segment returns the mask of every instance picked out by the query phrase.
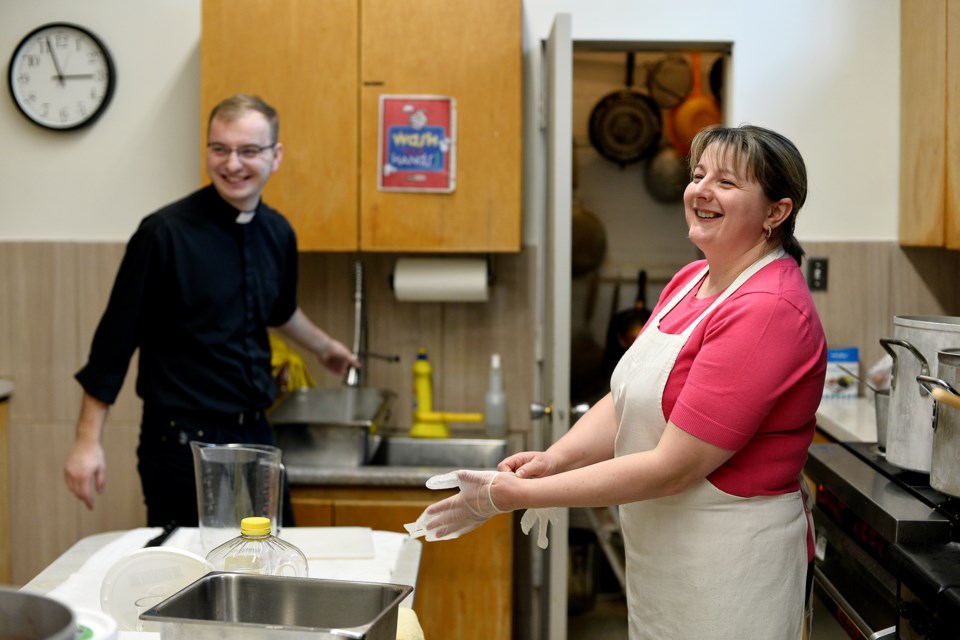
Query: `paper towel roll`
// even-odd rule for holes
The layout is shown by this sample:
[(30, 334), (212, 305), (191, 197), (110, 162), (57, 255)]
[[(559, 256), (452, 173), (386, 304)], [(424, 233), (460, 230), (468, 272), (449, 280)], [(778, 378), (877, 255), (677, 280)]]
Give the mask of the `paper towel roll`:
[(398, 301), (424, 302), (483, 302), (488, 300), (488, 271), (486, 258), (410, 258), (398, 258), (393, 273), (393, 288)]

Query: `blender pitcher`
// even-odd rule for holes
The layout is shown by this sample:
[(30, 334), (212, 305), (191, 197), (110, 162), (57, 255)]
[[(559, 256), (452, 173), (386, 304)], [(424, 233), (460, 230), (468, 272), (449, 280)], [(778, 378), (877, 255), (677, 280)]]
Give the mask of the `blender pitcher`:
[(284, 469), (281, 463), (281, 449), (272, 446), (255, 444), (213, 444), (191, 440), (196, 480), (200, 539), (205, 554), (220, 544), (240, 535), (241, 520), (246, 517), (257, 516), (270, 518), (272, 531), (279, 533)]

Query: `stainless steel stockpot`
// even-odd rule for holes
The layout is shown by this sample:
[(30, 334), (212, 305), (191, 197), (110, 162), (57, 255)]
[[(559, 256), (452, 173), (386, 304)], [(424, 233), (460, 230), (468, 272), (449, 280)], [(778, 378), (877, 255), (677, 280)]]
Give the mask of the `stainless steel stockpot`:
[[(934, 437), (930, 481), (931, 487), (954, 497), (960, 497), (960, 408), (955, 407), (953, 403), (943, 402), (935, 403), (933, 418)], [(938, 353), (937, 379), (954, 390), (960, 389), (960, 349), (948, 349)]]
[(915, 382), (918, 375), (929, 376), (937, 361), (939, 351), (960, 347), (960, 317), (944, 316), (894, 316), (894, 338), (880, 338), (880, 345), (893, 357), (893, 367), (887, 429), (886, 458), (892, 464), (904, 469), (930, 474), (934, 431), (931, 424), (933, 401), (928, 392)]
[(25, 640), (73, 640), (78, 637), (76, 621), (73, 611), (65, 605), (51, 598), (37, 594), (16, 590), (6, 587), (0, 587), (0, 638), (13, 638)]

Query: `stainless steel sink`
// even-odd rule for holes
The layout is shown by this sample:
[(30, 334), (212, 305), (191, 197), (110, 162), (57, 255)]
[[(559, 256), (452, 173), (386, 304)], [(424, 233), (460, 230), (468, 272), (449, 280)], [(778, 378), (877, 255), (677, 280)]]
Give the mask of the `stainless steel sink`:
[(384, 424), (388, 418), (395, 395), (392, 391), (369, 387), (343, 387), (301, 389), (290, 393), (271, 413), (269, 417), (271, 424), (277, 425), (300, 424), (345, 425), (363, 427), (371, 427)]
[(356, 467), (366, 464), (373, 454), (378, 437), (374, 435), (388, 420), (395, 395), (392, 391), (368, 387), (344, 387), (301, 389), (290, 394), (269, 414), (268, 419), (274, 429), (277, 445), (282, 449), (284, 464), (330, 467)]
[(305, 389), (291, 393), (267, 416), (273, 427), (278, 445), (283, 452), (283, 462), (288, 465), (341, 468), (371, 465), (379, 466), (494, 469), (507, 454), (507, 441), (503, 439), (483, 439), (455, 438), (437, 439), (382, 435), (379, 428), (387, 423), (395, 396), (393, 392), (377, 388), (344, 386), (335, 388)]
[(498, 463), (507, 456), (507, 441), (502, 439), (466, 439), (450, 438), (442, 439), (395, 437), (384, 437), (380, 443), (369, 464), (383, 466), (424, 467), (445, 467), (455, 469), (465, 468), (486, 469), (495, 469)]

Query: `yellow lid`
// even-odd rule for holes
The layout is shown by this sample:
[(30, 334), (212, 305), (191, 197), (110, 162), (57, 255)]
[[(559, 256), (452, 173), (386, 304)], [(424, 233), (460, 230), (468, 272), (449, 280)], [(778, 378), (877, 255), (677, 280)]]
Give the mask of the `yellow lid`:
[(271, 523), (269, 518), (263, 517), (247, 517), (242, 519), (241, 524), (241, 534), (259, 536), (271, 534)]

